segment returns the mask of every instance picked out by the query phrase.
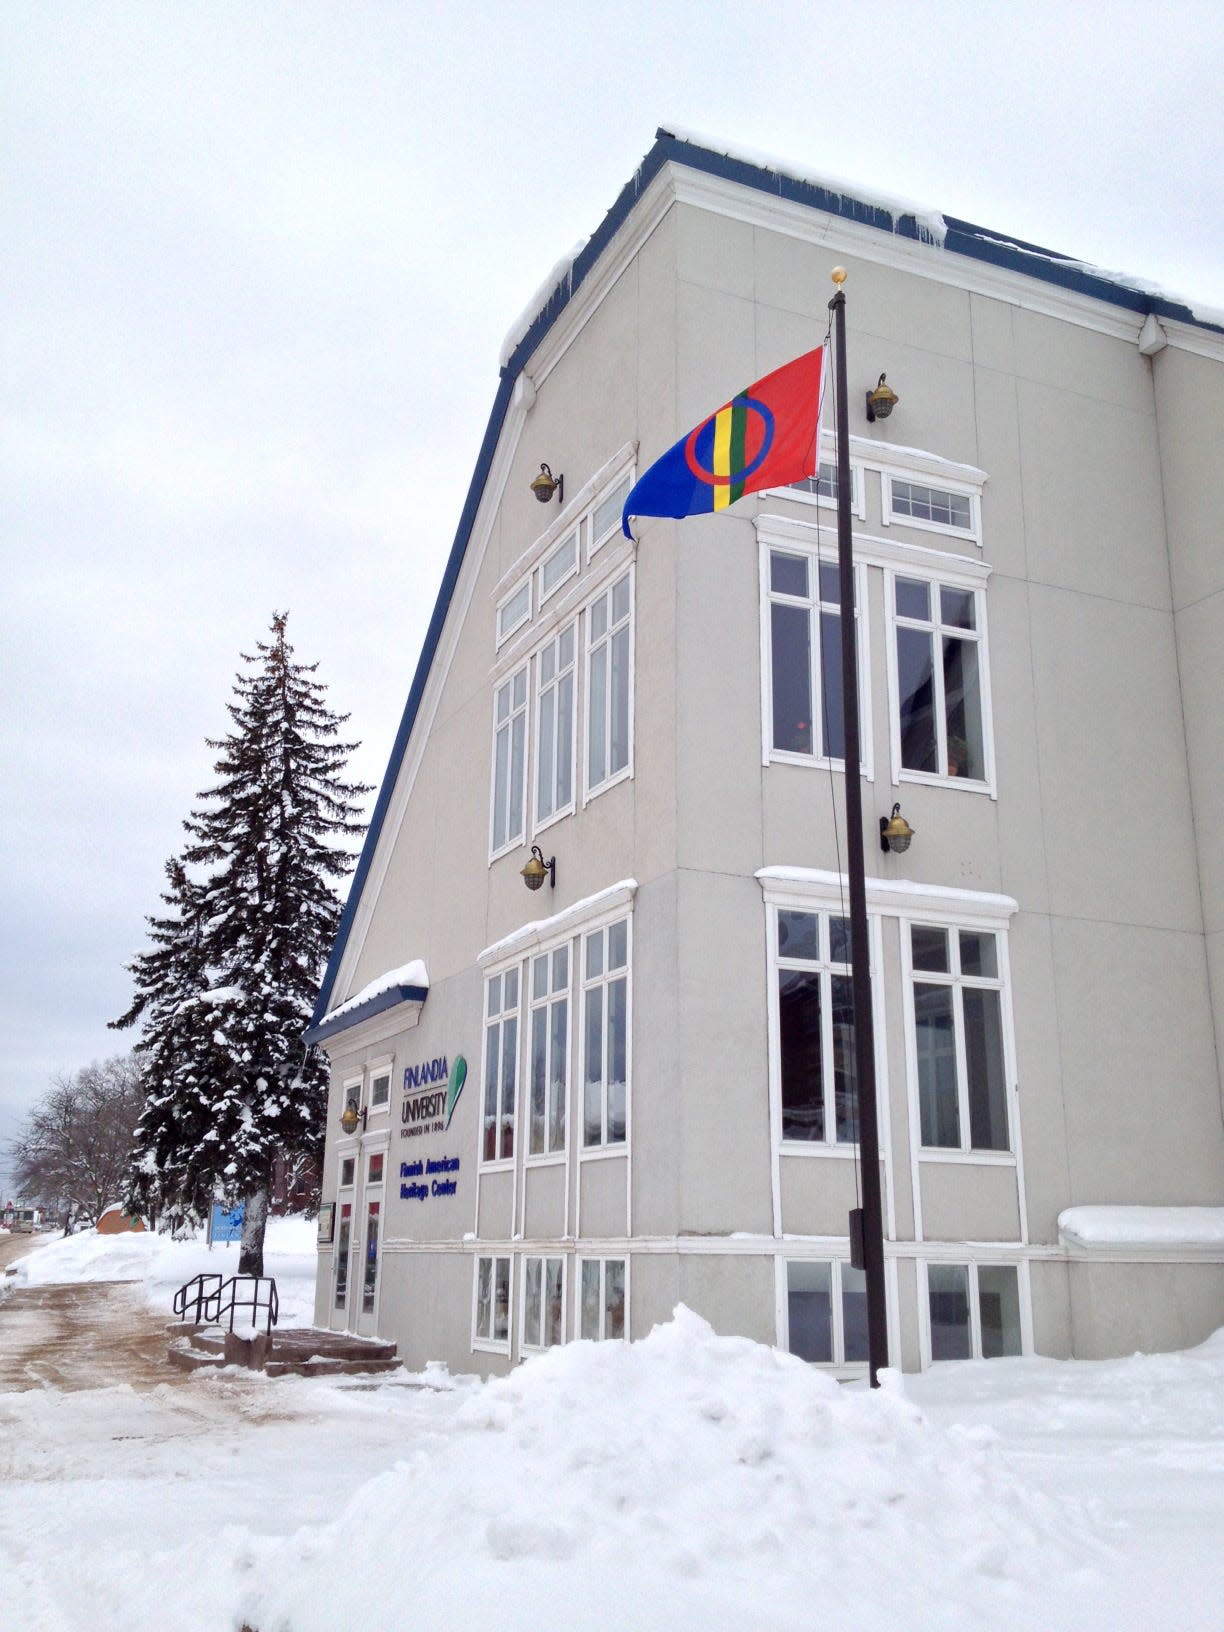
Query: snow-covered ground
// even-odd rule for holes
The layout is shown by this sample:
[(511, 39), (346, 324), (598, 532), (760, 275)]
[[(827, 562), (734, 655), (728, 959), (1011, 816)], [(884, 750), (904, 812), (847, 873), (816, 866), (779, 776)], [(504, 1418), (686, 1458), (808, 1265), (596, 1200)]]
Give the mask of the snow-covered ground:
[[(517, 1629), (807, 1632), (819, 1626), (937, 1632), (1003, 1627), (1048, 1632), (1220, 1632), (1224, 1618), (1224, 1333), (1193, 1352), (1096, 1364), (1025, 1360), (944, 1365), (918, 1378), (888, 1374), (884, 1391), (838, 1386), (790, 1357), (740, 1339), (720, 1338), (686, 1309), (636, 1345), (569, 1344), (488, 1385), (433, 1370), (418, 1378), (273, 1380), (231, 1370), (138, 1394), (127, 1388), (0, 1395), (0, 1595), (7, 1623), (26, 1632), (196, 1632), (250, 1625), (260, 1632), (377, 1632), (411, 1626)], [(154, 1288), (166, 1248), (144, 1246)], [(80, 1267), (99, 1279), (107, 1253), (97, 1248)]]

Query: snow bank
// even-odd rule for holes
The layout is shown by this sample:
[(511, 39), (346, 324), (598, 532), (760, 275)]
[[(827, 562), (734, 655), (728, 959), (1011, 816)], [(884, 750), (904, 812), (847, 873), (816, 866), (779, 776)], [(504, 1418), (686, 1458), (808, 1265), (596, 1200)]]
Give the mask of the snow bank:
[(1073, 1207), (1060, 1213), (1058, 1219), (1060, 1239), (1067, 1244), (1083, 1247), (1134, 1248), (1177, 1248), (1224, 1251), (1224, 1207), (1099, 1205)]
[[(175, 1291), (197, 1274), (219, 1272), (227, 1276), (238, 1272), (238, 1243), (218, 1244), (210, 1249), (203, 1235), (182, 1242), (154, 1232), (101, 1235), (92, 1230), (42, 1244), (37, 1251), (10, 1266), (9, 1284), (31, 1286), (106, 1281), (144, 1281), (151, 1304), (170, 1314)], [(316, 1265), (316, 1224), (303, 1217), (269, 1218), (265, 1242), (265, 1273), (276, 1278), (281, 1325), (312, 1325)]]
[(740, 1338), (718, 1338), (703, 1320), (680, 1306), (671, 1322), (634, 1345), (577, 1343), (554, 1349), (474, 1391), (457, 1409), (444, 1436), (422, 1434), (405, 1447), (406, 1461), (360, 1487), (332, 1524), (267, 1546), (253, 1568), (254, 1586), (239, 1608), (253, 1628), (329, 1632), (339, 1627), (418, 1625), (528, 1629), (552, 1620), (572, 1632), (745, 1626), (809, 1631), (829, 1618), (861, 1631), (903, 1625), (979, 1629), (1038, 1591), (1064, 1558), (1065, 1539), (1076, 1526), (1069, 1509), (1028, 1492), (1002, 1472), (985, 1437), (935, 1431), (900, 1393), (844, 1388), (789, 1355)]

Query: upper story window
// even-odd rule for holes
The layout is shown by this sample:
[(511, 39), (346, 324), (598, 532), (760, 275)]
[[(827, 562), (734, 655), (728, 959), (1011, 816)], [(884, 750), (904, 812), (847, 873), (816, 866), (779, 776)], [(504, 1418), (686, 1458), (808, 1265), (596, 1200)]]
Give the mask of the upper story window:
[(932, 487), (917, 483), (894, 478), (890, 481), (891, 512), (894, 517), (923, 521), (943, 527), (969, 531), (972, 527), (971, 501), (968, 494)]
[(525, 664), (496, 688), (494, 700), (493, 787), (490, 848), (494, 855), (513, 845), (522, 843), (525, 832), (527, 745), (527, 698), (528, 670)]
[(530, 578), (499, 605), (497, 612), (497, 642), (499, 646), (521, 627), (530, 620), (532, 604)]
[(587, 793), (592, 793), (629, 772), (631, 751), (632, 574), (627, 571), (616, 583), (595, 600), (587, 610), (587, 651), (586, 672), (587, 694)]
[(998, 935), (990, 931), (914, 923), (909, 926), (910, 999), (917, 1078), (916, 1082), (921, 1145), (930, 1150), (1009, 1152), (1008, 1089), (1004, 1039), (1003, 982)]
[(542, 604), (569, 578), (578, 572), (578, 530), (576, 529), (545, 557), (540, 568), (540, 599)]
[(371, 1078), (370, 1095), (370, 1108), (374, 1111), (387, 1108), (389, 1102), (391, 1073), (387, 1070), (381, 1069), (373, 1073)]
[(900, 776), (958, 777), (981, 783), (989, 783), (984, 636), (984, 594), (980, 589), (945, 580), (899, 574), (894, 577), (891, 606), (896, 684), (893, 725)]
[(626, 1137), (628, 1066), (628, 989), (629, 957), (627, 920), (622, 920), (584, 935), (583, 1021), (583, 1143), (586, 1148), (624, 1144)]
[[(845, 760), (842, 672), (841, 624), (838, 568), (834, 560), (821, 559), (814, 550), (771, 548), (763, 551), (764, 593), (769, 611), (765, 627), (766, 725), (767, 757), (799, 756), (820, 761)], [(870, 712), (860, 660), (860, 690), (863, 722), (869, 720)], [(856, 620), (863, 597), (861, 573), (856, 576)]]
[[(836, 459), (832, 455), (821, 459), (816, 475), (791, 484), (787, 489), (778, 491), (834, 510), (838, 503), (839, 479)], [(858, 463), (852, 464), (850, 476), (850, 507), (852, 514), (862, 519), (866, 516), (864, 470)]]
[(481, 1159), (485, 1162), (513, 1159), (514, 1153), (518, 1070), (519, 969), (515, 967), (489, 978), (486, 987), (485, 1053)]
[(571, 624), (541, 649), (537, 656), (535, 815), (536, 829), (574, 808), (574, 782), (577, 625)]
[(589, 554), (593, 555), (613, 536), (619, 533), (624, 503), (628, 496), (632, 483), (632, 475), (626, 474), (616, 484), (595, 506), (592, 512), (589, 548)]
[(568, 1097), (570, 950), (568, 943), (531, 959), (530, 1083), (530, 1155), (542, 1155), (563, 1151), (566, 1143), (566, 1102)]
[(851, 1144), (858, 1138), (849, 919), (835, 913), (778, 908), (773, 911), (777, 1002), (777, 1071), (780, 1088), (782, 1140), (810, 1144)]

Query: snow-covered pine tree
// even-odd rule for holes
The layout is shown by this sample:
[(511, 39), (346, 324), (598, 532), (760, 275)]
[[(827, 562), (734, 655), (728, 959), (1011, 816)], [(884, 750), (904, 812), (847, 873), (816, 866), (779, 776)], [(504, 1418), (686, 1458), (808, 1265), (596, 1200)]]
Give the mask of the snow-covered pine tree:
[(141, 1021), (142, 1033), (136, 1050), (145, 1060), (147, 1095), (137, 1126), (126, 1204), (129, 1210), (169, 1218), (173, 1224), (206, 1215), (213, 1186), (210, 1172), (195, 1157), (212, 1123), (208, 1087), (222, 1067), (221, 1056), (214, 1058), (212, 1006), (208, 999), (210, 973), (204, 937), (206, 891), (191, 880), (181, 859), (173, 858), (164, 865), (168, 885), (161, 898), (169, 913), (147, 919), (151, 946), (128, 965), (137, 991), (130, 1009), (110, 1026), (120, 1030)]
[[(355, 745), (335, 740), (347, 717), (329, 711), (314, 665), (297, 664), (285, 636), (286, 615), (276, 614), (270, 632), (236, 678), (229, 735), (208, 745), (218, 751), (216, 785), (198, 795), (201, 804), (184, 824), (192, 840), (182, 857), (199, 893), (191, 907), (203, 960), (202, 983), (183, 1000), (190, 1017), (190, 1059), (167, 1071), (160, 1139), (137, 1154), (167, 1161), (166, 1174), (200, 1179), (212, 1194), (245, 1203), (239, 1272), (262, 1274), (264, 1236), (274, 1157), (322, 1156), (327, 1077), (322, 1061), (301, 1042), (339, 919), (340, 903), (333, 885), (352, 865), (342, 839), (360, 832), (359, 802), (370, 789), (343, 781), (344, 766)], [(139, 998), (125, 1021), (140, 1016)], [(173, 1136), (181, 1110), (181, 1137)]]

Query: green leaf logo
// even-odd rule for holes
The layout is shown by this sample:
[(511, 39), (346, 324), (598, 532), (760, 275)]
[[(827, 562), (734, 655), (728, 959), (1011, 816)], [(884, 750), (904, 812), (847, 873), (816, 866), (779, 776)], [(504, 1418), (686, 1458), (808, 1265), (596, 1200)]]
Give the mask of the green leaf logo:
[(448, 1130), (454, 1110), (463, 1088), (467, 1073), (467, 1064), (463, 1055), (457, 1055), (454, 1061), (450, 1076), (448, 1088), (446, 1126)]

